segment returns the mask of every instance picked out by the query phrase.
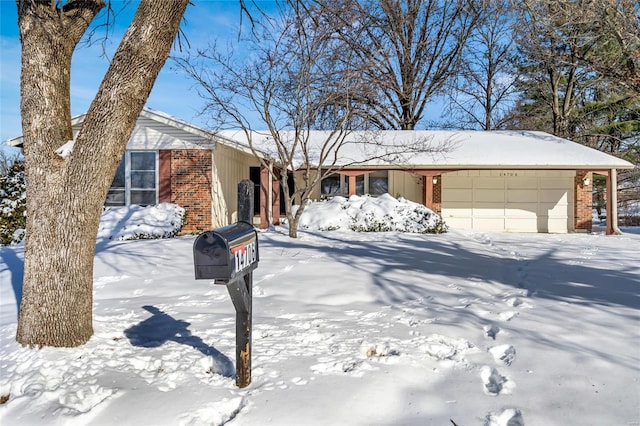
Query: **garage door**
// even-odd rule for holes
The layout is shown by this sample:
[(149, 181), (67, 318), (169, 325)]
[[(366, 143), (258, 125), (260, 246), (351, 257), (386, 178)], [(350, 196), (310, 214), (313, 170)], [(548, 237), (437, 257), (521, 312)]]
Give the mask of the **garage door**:
[(574, 171), (485, 171), (460, 171), (442, 175), (442, 217), (452, 229), (466, 229), (493, 232), (541, 232), (564, 233), (573, 230), (574, 180)]

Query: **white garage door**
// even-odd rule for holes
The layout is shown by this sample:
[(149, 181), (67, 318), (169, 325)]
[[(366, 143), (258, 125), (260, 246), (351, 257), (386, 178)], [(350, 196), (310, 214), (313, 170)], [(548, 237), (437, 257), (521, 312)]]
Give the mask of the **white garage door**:
[(575, 172), (571, 171), (460, 171), (442, 175), (442, 218), (452, 229), (467, 229), (492, 232), (541, 232), (564, 233), (573, 230), (574, 192), (573, 188)]

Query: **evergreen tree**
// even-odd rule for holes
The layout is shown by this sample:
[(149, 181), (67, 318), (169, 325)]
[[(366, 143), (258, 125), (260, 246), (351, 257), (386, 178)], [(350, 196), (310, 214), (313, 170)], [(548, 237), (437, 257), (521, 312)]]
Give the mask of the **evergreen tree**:
[(26, 193), (24, 171), (24, 162), (20, 160), (16, 160), (0, 177), (0, 245), (7, 245), (20, 240), (23, 235), (16, 235), (16, 232), (25, 228), (26, 224)]

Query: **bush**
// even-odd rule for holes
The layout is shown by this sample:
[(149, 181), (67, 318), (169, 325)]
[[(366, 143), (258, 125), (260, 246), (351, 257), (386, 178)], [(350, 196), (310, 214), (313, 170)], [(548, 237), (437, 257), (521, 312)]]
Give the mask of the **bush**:
[(6, 245), (19, 242), (24, 234), (23, 231), (26, 225), (26, 192), (24, 166), (24, 162), (20, 160), (16, 160), (6, 171), (0, 178), (0, 245)]

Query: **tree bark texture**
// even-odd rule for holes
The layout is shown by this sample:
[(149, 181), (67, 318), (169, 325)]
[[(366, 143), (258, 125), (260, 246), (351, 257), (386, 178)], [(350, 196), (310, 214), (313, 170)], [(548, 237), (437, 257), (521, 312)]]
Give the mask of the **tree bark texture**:
[(137, 12), (118, 49), (96, 96), (75, 139), (73, 151), (67, 158), (60, 158), (54, 151), (73, 137), (70, 113), (70, 66), (72, 53), (90, 23), (105, 3), (101, 0), (71, 0), (63, 4), (17, 0), (22, 48), (21, 107), (27, 189), (27, 220), (23, 290), (16, 339), (22, 345), (68, 347), (79, 346), (92, 336), (93, 264), (97, 230), (105, 197), (132, 131), (158, 74), (167, 58), (188, 1), (147, 0), (140, 3)]

